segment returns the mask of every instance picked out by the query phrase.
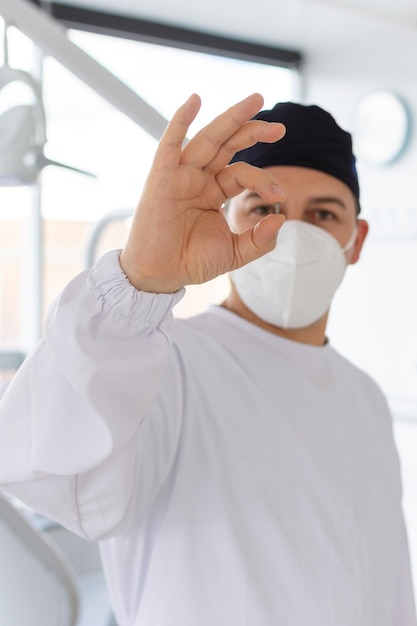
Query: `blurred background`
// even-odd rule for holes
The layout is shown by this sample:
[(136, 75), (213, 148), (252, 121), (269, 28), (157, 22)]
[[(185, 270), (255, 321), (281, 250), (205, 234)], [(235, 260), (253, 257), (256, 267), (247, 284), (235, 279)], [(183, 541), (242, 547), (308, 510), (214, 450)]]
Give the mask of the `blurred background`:
[[(202, 97), (202, 107), (190, 135), (225, 108), (255, 90), (263, 94), (266, 108), (285, 100), (319, 104), (331, 112), (341, 126), (352, 132), (361, 186), (362, 214), (370, 223), (370, 236), (359, 264), (350, 267), (333, 305), (328, 332), (331, 343), (379, 383), (390, 403), (404, 482), (404, 503), (417, 590), (417, 294), (417, 137), (417, 83), (414, 78), (417, 53), (417, 1), (409, 0), (259, 0), (255, 5), (245, 0), (213, 1), (202, 5), (181, 0), (156, 0), (148, 5), (132, 0), (73, 0), (66, 3), (23, 0), (0, 0), (0, 39), (4, 40), (0, 73), (0, 375), (4, 381), (11, 377), (25, 355), (41, 336), (48, 306), (68, 281), (108, 250), (122, 246), (164, 123), (193, 91)], [(32, 522), (59, 542), (76, 569), (84, 605), (78, 623), (108, 624), (111, 618), (95, 547), (75, 549), (76, 539), (29, 513)], [(225, 275), (206, 285), (190, 287), (174, 314), (184, 317), (203, 310), (209, 303), (220, 302), (228, 289)], [(16, 70), (30, 76), (32, 82), (12, 73)], [(100, 67), (106, 70), (97, 85)]]

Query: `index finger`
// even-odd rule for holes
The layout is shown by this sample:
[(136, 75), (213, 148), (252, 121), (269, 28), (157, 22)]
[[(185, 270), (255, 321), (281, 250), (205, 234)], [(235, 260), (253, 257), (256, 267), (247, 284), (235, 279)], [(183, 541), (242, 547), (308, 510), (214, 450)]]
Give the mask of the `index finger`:
[(196, 94), (192, 94), (187, 100), (175, 113), (170, 121), (161, 137), (158, 147), (155, 154), (155, 158), (161, 166), (177, 165), (179, 161), (183, 144), (189, 127), (197, 115), (201, 105), (201, 98)]
[(259, 93), (254, 93), (236, 104), (230, 107), (206, 126), (193, 138), (189, 141), (183, 150), (181, 158), (181, 162), (186, 163), (201, 168), (209, 164), (215, 157), (224, 144), (247, 122), (259, 111), (263, 104), (263, 98)]

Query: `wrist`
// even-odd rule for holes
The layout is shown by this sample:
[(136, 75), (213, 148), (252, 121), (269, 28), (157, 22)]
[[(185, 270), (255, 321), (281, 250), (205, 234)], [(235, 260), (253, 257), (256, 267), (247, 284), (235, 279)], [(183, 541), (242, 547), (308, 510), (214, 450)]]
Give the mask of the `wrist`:
[(132, 261), (129, 254), (123, 249), (119, 257), (119, 263), (122, 270), (129, 282), (136, 290), (149, 293), (158, 294), (172, 294), (179, 291), (184, 287), (181, 285), (175, 284), (164, 279), (159, 281), (154, 275), (149, 275), (139, 270), (139, 263)]

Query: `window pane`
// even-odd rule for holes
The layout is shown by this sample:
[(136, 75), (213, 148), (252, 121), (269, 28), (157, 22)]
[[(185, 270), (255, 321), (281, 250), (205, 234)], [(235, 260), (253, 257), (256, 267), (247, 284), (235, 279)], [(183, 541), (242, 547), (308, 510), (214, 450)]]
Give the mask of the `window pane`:
[(1, 207), (0, 216), (0, 289), (1, 296), (0, 319), (0, 341), (1, 349), (11, 349), (20, 345), (23, 339), (25, 290), (21, 289), (25, 282), (27, 241), (29, 234), (27, 230), (27, 222), (30, 205), (30, 195), (26, 188), (17, 188), (9, 189), (0, 187), (0, 203)]
[[(31, 333), (31, 324), (36, 315), (33, 311), (30, 291), (31, 279), (31, 270), (33, 266), (31, 235), (29, 225), (33, 203), (33, 190), (29, 187), (0, 186), (0, 352), (2, 352), (0, 378), (4, 376), (5, 352), (24, 350)], [(8, 30), (8, 53), (10, 66), (29, 72), (33, 70), (34, 60), (34, 47), (31, 41), (15, 28), (11, 27)], [(13, 82), (0, 91), (0, 115), (19, 104), (27, 104), (33, 101), (33, 93), (21, 84)], [(2, 149), (6, 150), (9, 145), (14, 145), (14, 136), (10, 136), (10, 142)], [(3, 35), (4, 25), (3, 20), (0, 19), (0, 30)]]

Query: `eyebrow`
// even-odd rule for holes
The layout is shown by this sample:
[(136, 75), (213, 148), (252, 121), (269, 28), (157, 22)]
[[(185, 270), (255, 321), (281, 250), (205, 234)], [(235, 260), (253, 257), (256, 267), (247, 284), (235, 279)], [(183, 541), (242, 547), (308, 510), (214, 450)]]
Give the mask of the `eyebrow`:
[(347, 208), (345, 202), (340, 198), (336, 196), (320, 196), (318, 197), (313, 197), (309, 199), (310, 202), (314, 204), (333, 203), (338, 205), (342, 208), (345, 209)]
[[(312, 204), (338, 204), (341, 208), (346, 209), (347, 207), (345, 203), (342, 199), (337, 196), (315, 196), (308, 199), (308, 202)], [(257, 192), (252, 191), (246, 195), (244, 199), (251, 199), (253, 198), (262, 199)], [(273, 203), (264, 203), (269, 204), (273, 205)]]

